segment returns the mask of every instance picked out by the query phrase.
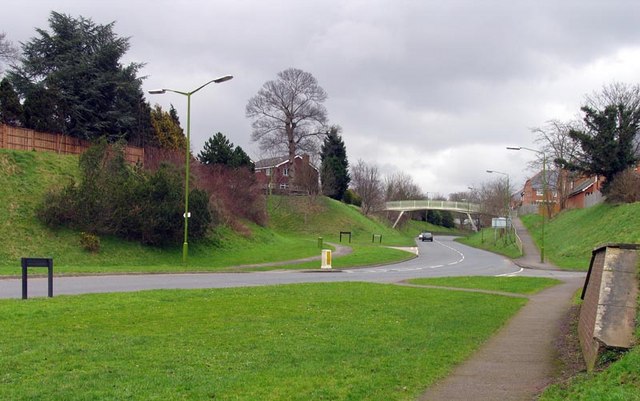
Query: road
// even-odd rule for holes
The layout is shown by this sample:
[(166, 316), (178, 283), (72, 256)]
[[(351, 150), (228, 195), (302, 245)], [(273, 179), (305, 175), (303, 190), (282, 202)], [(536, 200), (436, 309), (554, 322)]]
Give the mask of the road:
[[(507, 258), (463, 245), (453, 241), (453, 237), (437, 236), (434, 242), (418, 242), (419, 257), (405, 262), (385, 266), (350, 269), (346, 269), (341, 272), (309, 272), (284, 270), (264, 272), (173, 274), (129, 275), (114, 275), (63, 277), (54, 277), (54, 295), (135, 291), (154, 289), (186, 289), (239, 287), (318, 282), (340, 282), (357, 281), (387, 283), (396, 282), (412, 278), (429, 277), (483, 275), (495, 276), (502, 275), (521, 275), (565, 278), (585, 276), (581, 273), (522, 269), (514, 264)], [(0, 279), (0, 298), (21, 298), (21, 279)], [(29, 297), (46, 296), (47, 291), (45, 278), (29, 278)]]

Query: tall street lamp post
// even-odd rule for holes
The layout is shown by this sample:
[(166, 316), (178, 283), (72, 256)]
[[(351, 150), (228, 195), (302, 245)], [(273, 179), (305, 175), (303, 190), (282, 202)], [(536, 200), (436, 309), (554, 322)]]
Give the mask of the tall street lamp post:
[[(530, 151), (542, 156), (543, 163), (542, 168), (543, 192), (543, 207), (547, 206), (547, 185), (546, 162), (546, 154), (542, 151), (530, 148), (524, 147), (518, 146), (520, 147), (507, 147), (508, 150), (525, 150)], [(540, 259), (540, 263), (544, 263), (545, 237), (545, 214), (544, 209), (542, 215), (541, 236)]]
[(230, 75), (226, 75), (209, 81), (197, 88), (189, 92), (181, 91), (167, 88), (151, 90), (148, 91), (149, 94), (163, 94), (167, 92), (171, 92), (183, 95), (187, 97), (187, 125), (185, 167), (185, 193), (184, 197), (185, 201), (184, 224), (183, 263), (186, 264), (188, 260), (188, 229), (189, 207), (189, 188), (190, 166), (190, 115), (191, 95), (199, 91), (199, 90), (212, 83), (221, 83), (229, 80), (234, 77)]

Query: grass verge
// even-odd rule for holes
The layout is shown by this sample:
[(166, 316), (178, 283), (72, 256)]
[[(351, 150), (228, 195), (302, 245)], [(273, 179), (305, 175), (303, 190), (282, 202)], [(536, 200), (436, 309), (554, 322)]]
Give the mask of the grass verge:
[(462, 237), (455, 240), (459, 242), (470, 246), (506, 256), (512, 258), (517, 258), (521, 256), (520, 252), (513, 238), (511, 237), (501, 236), (502, 231), (496, 231), (495, 229), (487, 228), (466, 237)]
[(537, 293), (545, 289), (561, 283), (561, 281), (554, 279), (534, 277), (499, 277), (477, 276), (469, 276), (465, 277), (448, 277), (426, 278), (414, 279), (407, 281), (413, 284), (439, 286), (456, 288), (488, 290), (530, 295)]
[[(601, 204), (583, 209), (568, 210), (561, 213), (545, 224), (545, 256), (555, 265), (567, 269), (587, 271), (593, 248), (606, 243), (640, 243), (640, 201), (632, 204), (615, 205)], [(542, 220), (540, 216), (531, 214), (520, 217), (522, 221), (539, 247), (542, 240)]]
[(203, 400), (207, 399), (236, 400), (414, 400), (424, 389), (449, 372), (453, 366), (466, 358), (524, 304), (527, 300), (492, 295), (363, 283), (336, 283), (190, 291), (172, 290), (117, 294), (99, 294), (24, 301), (12, 300), (0, 301), (0, 399), (15, 400)]

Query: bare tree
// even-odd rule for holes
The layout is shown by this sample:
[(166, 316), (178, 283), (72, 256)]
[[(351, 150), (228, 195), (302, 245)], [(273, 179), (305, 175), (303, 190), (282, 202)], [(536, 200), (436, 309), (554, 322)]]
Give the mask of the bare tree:
[(276, 149), (281, 152), (287, 152), (289, 157), (290, 171), (294, 173), (293, 161), (297, 153), (302, 151), (312, 154), (317, 153), (319, 137), (324, 134), (327, 121), (327, 112), (323, 104), (327, 97), (326, 93), (318, 84), (313, 74), (294, 68), (289, 68), (277, 74), (277, 80), (267, 81), (254, 97), (250, 99), (246, 107), (246, 116), (253, 120), (252, 140), (259, 142), (261, 150)]
[(478, 191), (480, 202), (483, 213), (493, 216), (500, 216), (505, 215), (505, 208), (508, 207), (508, 200), (507, 196), (511, 193), (507, 185), (507, 180), (502, 178), (486, 183), (484, 183)]
[(396, 172), (385, 177), (384, 181), (385, 193), (385, 201), (406, 200), (416, 200), (423, 199), (424, 195), (418, 185), (414, 182), (412, 177), (406, 173), (402, 172)]
[(18, 50), (13, 44), (13, 43), (8, 40), (5, 33), (0, 33), (0, 74), (2, 71), (2, 64), (6, 63), (8, 64), (17, 59), (19, 54)]
[[(567, 122), (563, 122), (558, 120), (551, 120), (546, 122), (544, 126), (535, 128), (531, 130), (536, 136), (535, 142), (539, 145), (540, 149), (546, 156), (548, 163), (546, 167), (549, 171), (553, 171), (554, 180), (548, 180), (550, 185), (549, 190), (556, 192), (559, 202), (560, 210), (565, 209), (570, 190), (569, 183), (576, 174), (564, 169), (555, 161), (560, 160), (573, 160), (579, 150), (579, 143), (574, 139), (570, 137), (569, 132), (581, 129), (582, 123), (577, 120), (572, 120)], [(541, 170), (543, 161), (541, 155), (529, 165), (536, 170)]]
[(378, 207), (383, 201), (383, 187), (377, 165), (370, 165), (360, 159), (351, 169), (351, 182), (353, 189), (362, 199), (362, 206), (361, 206), (363, 214), (367, 215), (378, 208)]

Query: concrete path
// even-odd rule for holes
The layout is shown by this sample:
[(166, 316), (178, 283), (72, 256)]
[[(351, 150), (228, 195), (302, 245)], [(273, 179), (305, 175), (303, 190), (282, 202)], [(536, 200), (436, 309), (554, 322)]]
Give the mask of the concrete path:
[(551, 264), (546, 259), (542, 263), (540, 251), (529, 234), (519, 217), (515, 217), (512, 221), (517, 234), (522, 241), (524, 255), (520, 258), (512, 261), (521, 267), (539, 269), (549, 269), (554, 270), (558, 268)]
[(469, 400), (480, 401), (530, 401), (550, 383), (556, 375), (556, 355), (554, 343), (560, 333), (559, 323), (569, 308), (572, 294), (583, 284), (583, 279), (571, 279), (560, 285), (546, 290), (532, 297), (526, 306), (468, 360), (454, 369), (453, 373), (424, 393), (420, 400), (425, 401), (465, 401)]
[[(459, 400), (490, 401), (531, 401), (558, 375), (558, 363), (555, 342), (559, 338), (561, 321), (570, 308), (572, 295), (584, 284), (584, 277), (564, 278), (562, 284), (546, 290), (531, 297), (528, 303), (495, 335), (476, 352), (471, 358), (454, 369), (450, 375), (426, 391), (418, 400), (425, 401), (455, 401)], [(548, 263), (540, 263), (540, 254), (520, 220), (516, 219), (514, 224), (523, 243), (525, 255), (514, 262), (526, 269), (554, 270), (558, 268)]]

